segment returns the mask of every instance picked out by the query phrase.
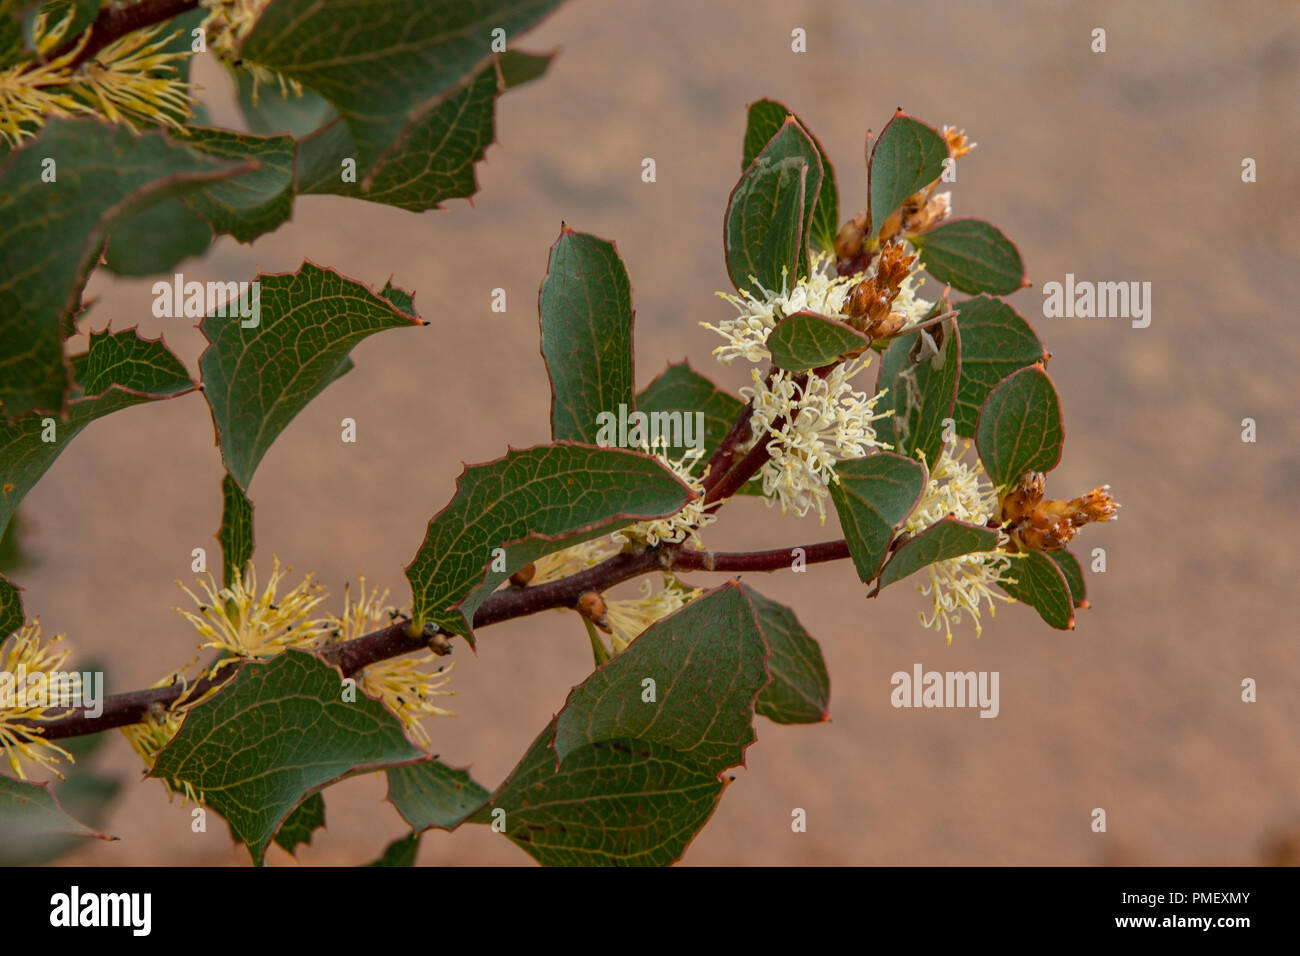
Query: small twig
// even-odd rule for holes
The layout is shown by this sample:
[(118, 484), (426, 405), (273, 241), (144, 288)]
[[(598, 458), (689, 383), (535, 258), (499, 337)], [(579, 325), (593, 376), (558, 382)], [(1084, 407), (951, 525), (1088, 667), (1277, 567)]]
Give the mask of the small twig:
[[(100, 51), (123, 36), (149, 26), (166, 21), (197, 8), (200, 0), (142, 0), (130, 5), (113, 4), (102, 8), (89, 28), (91, 34), (85, 45), (70, 62), (66, 68), (73, 69), (90, 60)], [(83, 33), (69, 39), (43, 58), (47, 62), (66, 55), (74, 49)]]

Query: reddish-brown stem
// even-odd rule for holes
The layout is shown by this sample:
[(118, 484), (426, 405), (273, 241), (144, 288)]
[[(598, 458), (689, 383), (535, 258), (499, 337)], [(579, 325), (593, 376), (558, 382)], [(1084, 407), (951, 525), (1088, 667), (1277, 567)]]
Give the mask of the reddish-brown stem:
[[(755, 552), (721, 552), (717, 553), (688, 549), (679, 552), (671, 569), (677, 571), (689, 571), (694, 570), (739, 573), (748, 572), (768, 572), (789, 568), (793, 562), (795, 547)], [(797, 546), (803, 553), (804, 564), (812, 564), (844, 559), (849, 557), (847, 542), (843, 539), (813, 544)]]
[[(68, 68), (73, 69), (90, 60), (100, 51), (118, 39), (137, 30), (163, 22), (199, 7), (199, 0), (141, 0), (133, 5), (110, 5), (102, 8), (90, 27), (91, 34), (85, 45), (69, 63)], [(45, 61), (54, 60), (71, 52), (80, 38), (81, 34), (71, 38), (46, 56)]]

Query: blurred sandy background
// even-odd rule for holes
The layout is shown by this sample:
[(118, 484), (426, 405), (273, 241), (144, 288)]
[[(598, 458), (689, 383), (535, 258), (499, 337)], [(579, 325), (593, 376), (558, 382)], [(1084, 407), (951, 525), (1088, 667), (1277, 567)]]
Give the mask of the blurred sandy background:
[[(832, 722), (807, 728), (758, 723), (758, 740), (711, 823), (684, 855), (687, 864), (938, 864), (1251, 863), (1300, 823), (1300, 681), (1294, 600), (1297, 470), (1296, 377), (1300, 167), (1300, 7), (1290, 2), (909, 3), (587, 2), (569, 3), (518, 46), (562, 51), (545, 79), (503, 98), (478, 197), (425, 215), (324, 196), (298, 200), (293, 221), (249, 247), (225, 239), (182, 271), (199, 280), (296, 269), (304, 257), (380, 287), (391, 274), (433, 326), (375, 336), (355, 350), (356, 370), (331, 387), (277, 441), (253, 480), (259, 569), (276, 555), (340, 591), (359, 572), (407, 598), (402, 570), (421, 542), (427, 520), (450, 499), (460, 466), (548, 440), (547, 376), (538, 353), (536, 295), (560, 222), (616, 240), (634, 282), (639, 385), (682, 357), (733, 389), (747, 370), (713, 365), (714, 337), (695, 323), (727, 314), (720, 230), (726, 198), (739, 173), (746, 103), (768, 95), (798, 110), (835, 160), (845, 218), (866, 202), (862, 136), (900, 106), (930, 123), (961, 125), (981, 145), (960, 165), (955, 210), (995, 221), (1020, 245), (1034, 286), (1012, 298), (1048, 344), (1070, 436), (1050, 489), (1067, 496), (1108, 481), (1125, 506), (1120, 523), (1083, 532), (1080, 547), (1106, 547), (1110, 571), (1089, 578), (1091, 604), (1073, 633), (1052, 632), (1026, 607), (1005, 607), (978, 641), (964, 629), (950, 646), (915, 620), (923, 599), (905, 585), (868, 604), (848, 562), (751, 580), (765, 594), (791, 604), (822, 645), (832, 676)], [(204, 399), (195, 395), (113, 415), (81, 435), (22, 506), (32, 566), (18, 573), (28, 610), (88, 655), (110, 659), (110, 691), (144, 686), (190, 656), (195, 636), (172, 609), (197, 545), (215, 561), (221, 468)], [(429, 724), (438, 753), (493, 788), (591, 665), (586, 637), (576, 617), (553, 612), (482, 631), (478, 657), (457, 645), (455, 718)], [(134, 783), (140, 764), (117, 734), (96, 763), (129, 781), (105, 828), (123, 838), (68, 857), (87, 864), (248, 862), (216, 819), (203, 836), (157, 782)], [(377, 776), (328, 790), (328, 828), (298, 855), (307, 864), (363, 863), (404, 830)], [(890, 673), (924, 667), (1001, 671), (1001, 716), (890, 708)], [(1145, 331), (1119, 319), (1042, 319), (1042, 285), (1069, 272), (1082, 279), (1152, 281), (1155, 318)], [(90, 325), (160, 332), (193, 369), (203, 344), (195, 331), (151, 316), (149, 283), (99, 275)], [(828, 538), (837, 532), (740, 500), (707, 541), (713, 548), (774, 547)], [(425, 835), (421, 864), (529, 863), (522, 851), (482, 827)], [(200, 69), (215, 123), (238, 123), (225, 77)], [(341, 418), (358, 420), (359, 443), (339, 442)], [(1259, 680), (1259, 703), (1240, 702), (1241, 679)], [(790, 53), (790, 30), (807, 29), (809, 53)], [(1108, 810), (1109, 833), (1090, 832), (1091, 808)], [(791, 808), (808, 810), (808, 833), (790, 833)], [(507, 289), (508, 313), (489, 312), (492, 288)], [(1258, 160), (1258, 184), (1240, 182), (1244, 156)], [(1105, 27), (1109, 52), (1090, 53), (1090, 31)], [(1245, 416), (1258, 421), (1258, 444), (1239, 441)], [(644, 156), (657, 159), (658, 183), (640, 182)]]

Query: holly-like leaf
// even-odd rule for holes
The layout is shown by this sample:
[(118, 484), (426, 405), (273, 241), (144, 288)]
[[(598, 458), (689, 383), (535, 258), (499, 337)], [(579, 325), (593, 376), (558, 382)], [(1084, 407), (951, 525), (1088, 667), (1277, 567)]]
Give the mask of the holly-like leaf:
[(492, 57), (493, 30), (501, 29), (509, 43), (560, 4), (558, 0), (381, 0), (279, 0), (267, 6), (239, 51), (242, 59), (265, 66), (318, 92), (333, 105), (347, 126), (355, 147), (359, 174), (407, 153), (414, 125)]
[(401, 141), (401, 149), (388, 157), (372, 174), (343, 178), (344, 160), (356, 160), (358, 152), (347, 124), (339, 117), (299, 142), (298, 191), (306, 193), (341, 195), (415, 211), (440, 208), (444, 200), (471, 197), (478, 189), (475, 167), (495, 139), (494, 120), (496, 99), (505, 88), (507, 66), (518, 84), (543, 73), (551, 56), (508, 52), (484, 65), (472, 79), (414, 122)]
[(844, 322), (811, 312), (804, 311), (791, 314), (780, 321), (770, 334), (767, 343), (775, 366), (792, 371), (802, 371), (826, 366), (851, 352), (866, 350), (870, 345), (872, 340)]
[(1085, 608), (1089, 606), (1086, 597), (1086, 584), (1082, 567), (1076, 556), (1067, 550), (1063, 549), (1055, 552), (1048, 552), (1048, 556), (1055, 562), (1065, 579), (1069, 588), (1074, 608)]
[(886, 125), (873, 147), (868, 168), (869, 209), (871, 226), (869, 233), (877, 233), (888, 218), (906, 198), (940, 177), (943, 171), (943, 162), (950, 154), (945, 140), (935, 129), (898, 110)]
[(970, 553), (993, 551), (997, 546), (998, 534), (995, 530), (946, 517), (900, 545), (881, 572), (879, 585), (881, 589), (916, 572), (931, 564)]
[(321, 792), (315, 792), (310, 795), (292, 811), (276, 833), (273, 842), (292, 855), (298, 845), (309, 845), (314, 831), (325, 827), (325, 804)]
[[(693, 370), (686, 361), (670, 365), (636, 397), (636, 409), (647, 414), (680, 412), (683, 417), (683, 427), (687, 415), (693, 416), (697, 412), (703, 415), (703, 460), (707, 460), (717, 448), (738, 417), (744, 405), (741, 400), (720, 389), (711, 381)], [(668, 445), (669, 453), (685, 447), (683, 435), (683, 445)], [(692, 436), (698, 435), (692, 420)]]
[(1004, 591), (1018, 600), (1035, 608), (1045, 622), (1055, 629), (1074, 629), (1074, 604), (1068, 583), (1058, 564), (1042, 552), (1027, 551), (1013, 561), (1008, 575), (1012, 580), (1004, 580), (1000, 585)]
[[(556, 720), (554, 751), (562, 766), (574, 750), (591, 743), (612, 739), (635, 739), (662, 744), (718, 771), (742, 763), (745, 748), (753, 741), (752, 717), (755, 698), (770, 679), (764, 664), (769, 652), (758, 627), (754, 607), (740, 586), (726, 585), (692, 602), (643, 633), (631, 646), (574, 688)], [(654, 702), (644, 700), (646, 679), (655, 682)]]
[(388, 844), (380, 858), (367, 864), (368, 867), (410, 867), (414, 866), (420, 844), (420, 833), (413, 832)]
[(551, 250), (547, 273), (540, 292), (541, 347), (552, 389), (551, 423), (553, 439), (596, 443), (601, 428), (597, 418), (604, 412), (618, 417), (621, 405), (630, 411), (634, 408), (633, 335), (634, 314), (628, 275), (613, 243), (574, 231), (565, 226)]
[(293, 202), (296, 143), (292, 136), (257, 136), (220, 129), (190, 126), (185, 128), (184, 141), (203, 153), (220, 158), (241, 161), (257, 161), (256, 170), (194, 191), (186, 197), (186, 203), (209, 223), (215, 232), (231, 234), (239, 242), (250, 242), (259, 236), (277, 228), (290, 217)]
[(788, 116), (792, 116), (816, 146), (822, 164), (823, 174), (820, 190), (814, 203), (809, 240), (827, 255), (833, 253), (835, 237), (839, 227), (838, 193), (833, 166), (824, 149), (805, 123), (781, 103), (763, 98), (748, 107), (748, 117), (743, 149), (742, 170), (746, 169), (780, 131)]
[(969, 218), (960, 218), (946, 221), (928, 232), (910, 237), (919, 250), (926, 271), (940, 281), (966, 293), (1010, 294), (1021, 288), (1025, 278), (1023, 265), (1018, 249), (1000, 230), (986, 221)]
[(803, 724), (824, 722), (829, 719), (829, 677), (820, 647), (801, 625), (793, 609), (767, 598), (745, 585), (744, 590), (754, 608), (760, 630), (771, 652), (767, 665), (772, 678), (760, 693), (755, 705), (756, 712), (779, 724)]
[(848, 547), (860, 580), (867, 582), (874, 579), (887, 555), (896, 531), (919, 501), (928, 480), (926, 469), (920, 462), (890, 452), (881, 452), (869, 457), (841, 462), (836, 467), (836, 481), (829, 486)]
[(51, 120), (38, 136), (8, 156), (0, 170), (0, 195), (6, 197), (4, 224), (0, 227), (0, 400), (10, 421), (34, 408), (63, 412), (70, 385), (69, 368), (63, 357), (63, 328), (79, 306), (80, 294), (114, 220), (174, 195), (250, 170), (252, 163), (234, 163), (205, 155), (158, 132), (140, 134), (93, 119)]
[(717, 775), (687, 756), (661, 744), (637, 740), (605, 740), (579, 747), (557, 771), (553, 752), (549, 746), (553, 723), (542, 732), (488, 806), (473, 818), (472, 822), (493, 823), (492, 811), (504, 811), (505, 836), (544, 866), (666, 866), (676, 862), (714, 811), (725, 785)]
[[(120, 777), (100, 773), (95, 766), (96, 758), (111, 735), (100, 734), (60, 740), (60, 745), (71, 757), (64, 770), (65, 778), (51, 783), (48, 790), (64, 813), (93, 830), (99, 830), (112, 813), (115, 801), (124, 786)], [(0, 846), (0, 865), (38, 866), (48, 864), (73, 851), (85, 842), (85, 836), (78, 831), (50, 832), (40, 839), (30, 838), (23, 840), (23, 855), (5, 853), (5, 847)], [(102, 662), (87, 660), (80, 665), (82, 672), (103, 671)]]
[(743, 173), (730, 198), (724, 222), (724, 247), (729, 275), (737, 289), (751, 288), (753, 279), (768, 289), (778, 290), (809, 274), (808, 237), (814, 203), (822, 181), (822, 165), (815, 143), (791, 116)]
[(767, 649), (750, 599), (738, 585), (729, 582), (648, 628), (632, 645), (573, 690), (563, 710), (537, 738), (523, 759), (472, 821), (505, 823), (505, 835), (544, 865), (665, 865), (675, 861), (711, 814), (723, 789), (719, 774), (742, 760), (744, 749), (754, 738), (752, 723), (755, 701), (768, 681)]
[(22, 627), (25, 619), (20, 595), (22, 590), (2, 575), (0, 575), (0, 646), (16, 631)]
[(118, 332), (91, 333), (88, 351), (71, 359), (77, 389), (68, 407), (68, 420), (64, 421), (34, 412), (7, 424), (0, 416), (0, 534), (4, 530), (20, 501), (78, 433), (98, 417), (138, 404), (173, 397), (193, 391), (197, 387), (180, 362), (160, 340), (143, 340), (134, 329)]
[(48, 784), (23, 782), (0, 774), (0, 865), (24, 865), (52, 839), (82, 838), (117, 839), (90, 828), (68, 815), (51, 792)]
[[(423, 544), (405, 572), (413, 590), (413, 612), (416, 623), (433, 622), (449, 632), (463, 634), (472, 642), (473, 614), (485, 597), (512, 573), (540, 556), (616, 530), (632, 521), (665, 517), (676, 513), (693, 497), (690, 488), (652, 457), (633, 451), (562, 443), (511, 452), (494, 462), (467, 468), (457, 481), (457, 492), (450, 504), (430, 521)], [(492, 570), (494, 551), (505, 550), (504, 570)]]
[(355, 702), (343, 701), (341, 672), (310, 653), (290, 649), (269, 661), (244, 664), (238, 674), (207, 700), (190, 710), (179, 732), (159, 754), (150, 775), (165, 780), (174, 791), (186, 783), (202, 795), (204, 804), (224, 816), (238, 840), (246, 844), (254, 863), (261, 864), (267, 846), (295, 808), (308, 796), (345, 777), (416, 760), (426, 756), (406, 739), (400, 722), (377, 701), (360, 694)]
[(976, 444), (990, 480), (1000, 491), (1017, 483), (1027, 471), (1051, 471), (1059, 461), (1064, 438), (1057, 392), (1040, 365), (1020, 369), (1006, 378), (989, 394), (980, 413), (976, 431)]
[[(895, 411), (892, 416), (879, 420), (876, 425), (878, 437), (906, 455), (921, 458), (931, 465), (939, 460), (944, 442), (944, 419), (952, 416), (961, 374), (961, 329), (949, 318), (936, 329), (921, 330), (895, 338), (882, 357), (879, 387), (889, 390), (882, 403)], [(939, 353), (935, 355), (932, 346), (938, 338)]]
[(1003, 300), (982, 294), (957, 304), (961, 349), (961, 373), (953, 415), (958, 436), (974, 438), (980, 409), (990, 392), (1005, 378), (1021, 368), (1046, 360), (1047, 353), (1029, 323)]
[[(245, 491), (257, 466), (276, 437), (309, 402), (339, 375), (351, 349), (365, 337), (386, 329), (419, 326), (422, 320), (403, 312), (364, 285), (305, 261), (297, 273), (260, 275), (260, 315), (241, 320), (240, 315), (209, 315), (200, 326), (209, 343), (199, 362), (227, 470)], [(244, 328), (243, 323), (257, 319), (256, 327)], [(241, 298), (239, 308), (248, 312), (248, 302)]]
[(472, 779), (467, 771), (450, 767), (434, 759), (391, 769), (387, 772), (388, 784), (388, 799), (417, 833), (432, 828), (452, 830), (484, 804), (492, 794)]
[(222, 552), (222, 570), (223, 586), (231, 588), (236, 570), (243, 574), (252, 555), (254, 544), (253, 521), (253, 505), (233, 478), (228, 473), (222, 479), (222, 499), (223, 503), (222, 520), (217, 536)]

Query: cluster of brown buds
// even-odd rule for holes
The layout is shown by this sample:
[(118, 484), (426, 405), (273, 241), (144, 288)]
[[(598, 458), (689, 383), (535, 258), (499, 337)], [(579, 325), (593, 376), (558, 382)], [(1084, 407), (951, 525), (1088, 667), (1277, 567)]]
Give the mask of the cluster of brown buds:
[(1025, 475), (1016, 487), (1003, 500), (1001, 506), (1001, 522), (1016, 547), (1021, 550), (1051, 552), (1061, 550), (1074, 538), (1080, 528), (1089, 523), (1115, 520), (1119, 505), (1110, 497), (1108, 485), (1093, 490), (1082, 496), (1067, 501), (1044, 498), (1045, 478), (1041, 472), (1030, 472)]
[[(867, 213), (862, 213), (845, 223), (837, 234), (834, 245), (839, 275), (850, 275), (865, 268), (876, 248), (899, 236), (909, 236), (927, 231), (946, 219), (951, 213), (950, 198), (947, 193), (936, 193), (942, 181), (941, 176), (904, 200), (900, 207), (875, 229), (873, 235), (867, 234)], [(954, 161), (970, 152), (976, 144), (968, 142), (964, 132), (946, 126), (941, 132), (947, 143), (950, 159)]]
[(844, 312), (848, 324), (874, 340), (893, 335), (901, 329), (908, 319), (903, 313), (891, 309), (916, 260), (916, 256), (906, 254), (906, 245), (901, 241), (891, 241), (881, 248), (875, 275), (856, 284), (845, 299)]

